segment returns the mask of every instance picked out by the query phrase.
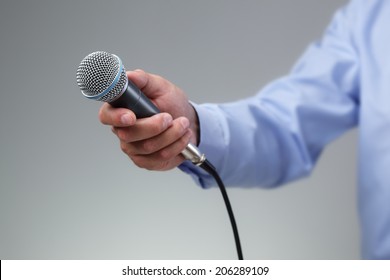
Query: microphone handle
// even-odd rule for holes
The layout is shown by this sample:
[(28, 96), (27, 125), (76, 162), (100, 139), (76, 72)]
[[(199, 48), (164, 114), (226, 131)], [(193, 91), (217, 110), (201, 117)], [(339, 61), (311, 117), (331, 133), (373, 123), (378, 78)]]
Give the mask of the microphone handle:
[[(137, 118), (141, 118), (150, 117), (161, 112), (146, 96), (132, 81), (128, 80), (128, 84), (124, 92), (117, 98), (113, 101), (109, 102), (111, 106), (118, 108), (125, 108), (129, 109), (134, 112)], [(193, 144), (189, 143), (185, 149), (181, 153), (186, 160), (190, 160), (194, 164), (200, 166), (206, 159), (205, 155), (201, 153), (197, 147)]]
[(129, 109), (134, 112), (137, 118), (141, 118), (150, 117), (156, 114), (160, 113), (160, 111), (142, 92), (135, 84), (128, 80), (128, 84), (124, 92), (116, 99), (110, 102), (110, 105), (117, 108), (125, 108)]

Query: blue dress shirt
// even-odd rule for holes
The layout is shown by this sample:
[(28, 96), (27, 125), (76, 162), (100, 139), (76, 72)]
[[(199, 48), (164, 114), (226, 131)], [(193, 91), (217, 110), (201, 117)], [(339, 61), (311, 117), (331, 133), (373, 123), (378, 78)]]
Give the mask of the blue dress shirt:
[[(199, 117), (201, 134), (199, 147), (216, 167), (226, 185), (274, 187), (309, 174), (325, 145), (352, 127), (359, 126), (358, 202), (362, 233), (362, 250), (364, 259), (390, 259), (390, 1), (382, 0), (357, 0), (351, 2), (337, 12), (321, 40), (309, 46), (289, 75), (273, 82), (260, 91), (256, 96), (233, 103), (194, 105)], [(194, 177), (204, 188), (214, 184), (214, 179), (197, 168), (185, 163), (179, 167)]]

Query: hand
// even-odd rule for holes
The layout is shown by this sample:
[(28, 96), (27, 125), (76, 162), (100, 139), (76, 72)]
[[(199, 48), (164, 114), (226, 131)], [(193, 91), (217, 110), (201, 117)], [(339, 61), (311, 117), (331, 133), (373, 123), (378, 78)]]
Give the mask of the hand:
[(148, 118), (137, 119), (133, 112), (124, 108), (115, 108), (107, 103), (103, 104), (99, 112), (99, 119), (103, 124), (112, 126), (112, 131), (116, 134), (120, 141), (120, 146), (123, 152), (127, 154), (137, 166), (151, 170), (166, 170), (171, 169), (181, 164), (185, 159), (179, 154), (186, 146), (190, 142), (194, 144), (198, 144), (198, 121), (196, 113), (192, 106), (189, 104), (188, 99), (182, 90), (170, 82), (159, 76), (147, 73), (141, 70), (127, 72), (128, 78), (139, 87), (144, 94), (163, 112)]

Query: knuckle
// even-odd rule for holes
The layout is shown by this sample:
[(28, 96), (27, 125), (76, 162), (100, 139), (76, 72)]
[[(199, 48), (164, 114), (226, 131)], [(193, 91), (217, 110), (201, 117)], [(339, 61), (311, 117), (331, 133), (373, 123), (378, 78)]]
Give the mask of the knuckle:
[(146, 156), (133, 156), (135, 157), (131, 157), (131, 158), (133, 162), (137, 167), (152, 171), (161, 170), (159, 171), (167, 170), (172, 168), (169, 161), (166, 161), (156, 160), (156, 157)]
[(155, 161), (151, 160), (147, 157), (143, 156), (133, 156), (135, 157), (131, 157), (131, 158), (133, 162), (137, 167), (142, 168), (148, 170), (158, 170), (158, 167)]
[(126, 143), (122, 141), (120, 143), (120, 147), (122, 151), (126, 154), (129, 154), (129, 149), (127, 143)]
[(160, 170), (165, 170), (170, 169), (169, 165), (169, 161), (162, 161), (164, 162), (160, 162), (159, 169)]
[(136, 166), (140, 168), (145, 168), (145, 165), (142, 159), (142, 157), (132, 157), (131, 159)]
[(157, 149), (157, 146), (155, 141), (148, 139), (150, 140), (146, 140), (142, 142), (141, 147), (142, 151), (146, 154), (149, 154), (153, 152)]
[(129, 142), (129, 138), (130, 139), (128, 131), (124, 129), (118, 128), (116, 130), (116, 134), (118, 138), (122, 141), (127, 142)]
[(164, 161), (168, 161), (169, 160), (174, 156), (170, 150), (166, 149), (162, 149), (162, 150), (158, 152), (158, 157), (159, 155), (160, 160)]

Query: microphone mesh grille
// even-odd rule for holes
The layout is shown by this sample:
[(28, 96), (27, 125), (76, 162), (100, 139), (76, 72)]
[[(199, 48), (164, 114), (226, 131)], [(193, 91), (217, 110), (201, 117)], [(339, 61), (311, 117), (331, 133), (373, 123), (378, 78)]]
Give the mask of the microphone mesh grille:
[[(82, 60), (77, 70), (77, 83), (84, 95), (92, 98), (100, 94), (113, 85), (112, 89), (102, 96), (101, 96), (95, 100), (109, 102), (115, 99), (123, 90), (127, 82), (127, 77), (123, 66), (121, 70), (121, 64), (119, 58), (109, 53), (100, 51), (89, 54)], [(113, 83), (119, 71), (121, 71), (119, 79), (114, 86)]]

